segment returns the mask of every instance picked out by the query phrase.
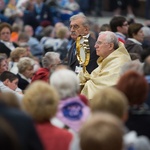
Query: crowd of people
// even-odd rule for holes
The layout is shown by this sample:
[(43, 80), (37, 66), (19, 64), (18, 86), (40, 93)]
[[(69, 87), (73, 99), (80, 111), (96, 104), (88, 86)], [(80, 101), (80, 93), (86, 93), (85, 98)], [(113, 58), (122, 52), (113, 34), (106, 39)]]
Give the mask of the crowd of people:
[[(68, 0), (59, 0), (55, 1), (51, 0), (4, 0), (0, 1), (1, 20), (0, 25), (0, 149), (9, 150), (110, 150), (150, 150), (150, 119), (150, 83), (150, 29), (149, 27), (120, 15), (113, 16), (109, 23), (98, 25), (90, 21), (87, 16), (88, 12), (83, 5), (85, 1), (81, 4), (82, 1)], [(95, 7), (95, 15), (102, 16), (101, 11), (96, 8), (101, 6), (101, 1), (95, 0), (91, 7), (92, 12)], [(86, 47), (79, 53), (79, 44), (84, 45), (84, 37), (87, 39), (89, 48), (87, 53)], [(84, 57), (89, 61), (85, 66), (78, 57)]]

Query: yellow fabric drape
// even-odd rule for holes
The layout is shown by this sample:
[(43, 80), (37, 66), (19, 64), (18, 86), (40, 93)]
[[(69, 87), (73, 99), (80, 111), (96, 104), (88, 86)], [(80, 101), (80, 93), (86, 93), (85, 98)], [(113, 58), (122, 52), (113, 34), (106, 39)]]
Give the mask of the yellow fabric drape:
[(103, 59), (100, 57), (99, 57), (97, 62), (99, 66), (94, 70), (93, 70), (91, 74), (88, 74), (88, 72), (82, 73), (84, 72), (80, 72), (79, 75), (80, 82), (82, 85), (85, 84), (81, 92), (81, 94), (85, 95), (91, 101), (95, 93), (99, 91), (102, 88), (108, 86), (112, 86), (116, 84), (120, 76), (120, 71), (123, 65), (131, 60), (130, 56), (125, 48), (123, 43), (120, 42), (119, 44), (119, 48), (113, 52), (108, 56), (104, 59)]

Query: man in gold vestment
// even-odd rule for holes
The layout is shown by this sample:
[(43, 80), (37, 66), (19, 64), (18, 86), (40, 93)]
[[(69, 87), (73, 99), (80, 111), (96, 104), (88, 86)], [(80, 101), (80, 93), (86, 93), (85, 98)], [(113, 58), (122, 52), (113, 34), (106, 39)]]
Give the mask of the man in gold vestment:
[(81, 94), (85, 95), (91, 101), (96, 92), (98, 92), (102, 88), (108, 86), (114, 86), (117, 82), (120, 76), (120, 71), (123, 65), (127, 62), (131, 61), (131, 60), (130, 56), (125, 48), (123, 43), (119, 42), (116, 36), (113, 32), (109, 31), (103, 31), (105, 32), (100, 32), (99, 36), (95, 44), (96, 52), (97, 55), (100, 56), (97, 61), (98, 65), (98, 67), (89, 74), (87, 71), (83, 73), (82, 70), (79, 74), (79, 77), (81, 85), (84, 85), (83, 90), (82, 88)]

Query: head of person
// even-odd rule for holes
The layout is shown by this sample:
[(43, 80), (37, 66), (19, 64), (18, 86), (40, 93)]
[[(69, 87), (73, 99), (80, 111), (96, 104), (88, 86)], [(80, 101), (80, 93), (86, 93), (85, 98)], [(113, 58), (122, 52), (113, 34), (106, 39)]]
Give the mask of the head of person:
[(83, 125), (79, 133), (80, 140), (80, 144), (81, 150), (122, 150), (123, 148), (123, 136), (122, 125), (119, 119), (114, 116), (110, 114), (104, 113), (98, 113), (94, 114), (93, 114), (91, 118)]
[(143, 75), (143, 64), (137, 60), (133, 60), (133, 61), (125, 63), (122, 67), (120, 73), (122, 75), (127, 72), (133, 70), (131, 71), (135, 71), (142, 75)]
[(16, 89), (18, 86), (18, 77), (14, 74), (8, 71), (4, 71), (0, 76), (0, 80), (4, 83), (4, 85), (8, 86), (10, 89), (15, 90), (16, 90)]
[(104, 32), (100, 32), (97, 40), (95, 44), (96, 52), (97, 55), (103, 57), (101, 58), (105, 58), (115, 50), (119, 47), (118, 42), (117, 36), (115, 35), (116, 34), (110, 31), (102, 31)]
[(6, 42), (10, 42), (11, 35), (12, 31), (12, 28), (10, 24), (3, 22), (5, 23), (1, 23), (0, 26), (0, 40), (2, 40)]
[(32, 77), (34, 73), (34, 64), (35, 64), (34, 60), (28, 57), (24, 57), (20, 58), (20, 59), (17, 65), (18, 69), (18, 72), (23, 75), (27, 78), (32, 78)]
[(54, 25), (54, 29), (53, 32), (52, 37), (56, 37), (57, 39), (57, 35), (56, 34), (59, 29), (60, 28), (65, 26), (64, 23), (60, 22), (58, 22)]
[(25, 25), (24, 28), (24, 32), (26, 32), (26, 33), (29, 37), (33, 36), (34, 32), (33, 27), (29, 25)]
[(86, 16), (82, 14), (78, 14), (73, 16), (70, 18), (70, 32), (71, 32), (70, 34), (72, 39), (75, 40), (76, 40), (79, 35), (84, 35), (84, 36), (88, 34), (89, 32), (89, 28), (90, 30), (89, 26), (89, 22)]
[[(20, 42), (19, 45), (19, 47), (26, 49), (26, 56), (32, 58), (34, 57), (31, 52), (30, 49), (30, 47), (28, 43), (26, 42)], [(36, 57), (35, 56), (35, 58), (36, 58)]]
[(47, 37), (51, 37), (54, 29), (54, 27), (50, 25), (46, 27), (43, 29), (43, 35)]
[(42, 65), (43, 67), (48, 69), (49, 70), (51, 71), (49, 72), (53, 72), (53, 69), (54, 71), (56, 66), (57, 68), (57, 64), (58, 66), (61, 62), (60, 58), (60, 54), (55, 52), (48, 52), (43, 56), (42, 61)]
[(55, 88), (56, 88), (59, 94), (61, 99), (63, 99), (76, 96), (79, 92), (80, 89), (79, 84), (79, 80), (75, 73), (73, 71), (65, 69), (59, 69), (61, 70), (57, 70), (54, 72), (53, 73), (50, 78), (50, 84)]
[(100, 31), (111, 31), (110, 26), (109, 24), (104, 24), (100, 27)]
[(25, 32), (20, 32), (18, 37), (18, 41), (19, 45), (22, 43), (27, 43), (29, 41), (29, 37), (27, 33)]
[(41, 81), (35, 81), (34, 83), (30, 84), (28, 88), (26, 90), (23, 99), (22, 104), (23, 102), (23, 108), (26, 112), (30, 114), (36, 122), (44, 122), (48, 121), (54, 116), (57, 111), (57, 107), (59, 99), (59, 97), (57, 93), (54, 88), (51, 87), (48, 83)]
[(133, 23), (129, 25), (128, 32), (128, 36), (129, 38), (133, 38), (140, 42), (142, 42), (144, 38), (144, 34), (142, 29), (143, 25), (140, 23)]
[(128, 99), (129, 105), (131, 106), (135, 105), (139, 105), (143, 104), (143, 103), (146, 99), (148, 92), (148, 84), (144, 76), (135, 71), (128, 71), (122, 75), (119, 80), (116, 86), (116, 88), (123, 92), (126, 96)]
[(150, 27), (146, 26), (143, 26), (142, 28), (144, 36), (144, 38), (149, 38), (150, 36)]
[(65, 38), (69, 38), (69, 31), (68, 27), (64, 26), (63, 26), (59, 28), (56, 33), (57, 38), (64, 39)]
[(1, 98), (0, 101), (4, 102), (7, 106), (12, 108), (21, 109), (21, 105), (17, 97), (14, 93), (10, 92), (3, 92), (2, 94), (1, 92), (1, 96), (0, 94)]
[(110, 27), (112, 32), (119, 32), (126, 35), (128, 30), (128, 23), (125, 17), (121, 16), (116, 16), (112, 18), (110, 22)]
[(18, 62), (20, 58), (28, 56), (27, 55), (27, 50), (26, 49), (21, 47), (19, 47), (15, 48), (10, 54), (10, 57), (13, 62)]
[(114, 115), (123, 121), (126, 121), (127, 117), (128, 107), (128, 101), (125, 95), (121, 92), (115, 88), (113, 87), (108, 87), (106, 88), (105, 88), (101, 90), (94, 95), (93, 101), (90, 101), (90, 106), (93, 113), (98, 112), (105, 112), (110, 113)]
[(3, 72), (8, 70), (8, 65), (7, 56), (4, 54), (0, 54), (0, 74), (4, 73)]

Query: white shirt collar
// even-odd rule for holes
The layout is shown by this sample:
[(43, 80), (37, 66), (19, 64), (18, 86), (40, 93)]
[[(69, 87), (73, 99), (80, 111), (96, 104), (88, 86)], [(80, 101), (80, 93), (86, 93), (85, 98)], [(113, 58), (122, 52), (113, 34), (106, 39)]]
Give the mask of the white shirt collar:
[(142, 43), (133, 38), (129, 38), (127, 39), (137, 44), (142, 45)]
[(22, 78), (28, 82), (31, 83), (31, 79), (25, 77), (23, 74), (19, 73), (18, 73), (21, 77)]

